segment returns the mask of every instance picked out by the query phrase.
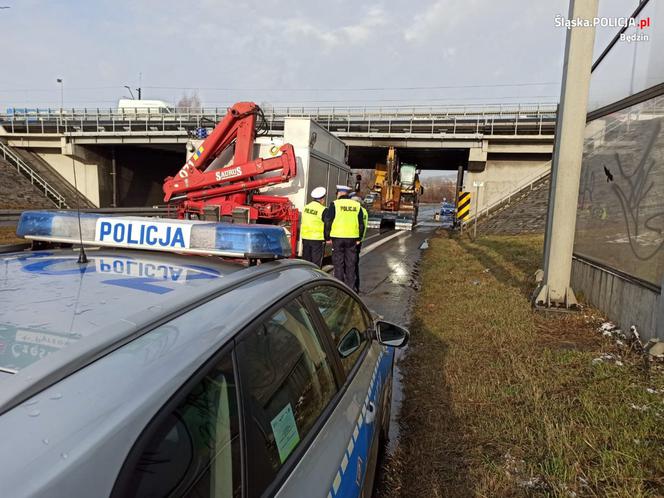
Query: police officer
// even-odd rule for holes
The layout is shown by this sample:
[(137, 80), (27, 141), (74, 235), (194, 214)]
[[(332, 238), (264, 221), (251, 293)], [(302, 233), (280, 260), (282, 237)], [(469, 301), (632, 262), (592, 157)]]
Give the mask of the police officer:
[(354, 289), (358, 294), (360, 291), (360, 271), (359, 266), (362, 243), (366, 237), (366, 233), (368, 225), (368, 213), (366, 209), (362, 206), (362, 198), (355, 193), (351, 195), (351, 199), (360, 203), (362, 215), (364, 223), (364, 229), (361, 235), (360, 243), (356, 245), (357, 251), (357, 259), (356, 263), (355, 280)]
[(358, 254), (357, 247), (361, 240), (365, 225), (360, 204), (356, 201), (351, 200), (348, 195), (351, 189), (345, 185), (337, 185), (337, 199), (330, 204), (324, 216), (325, 226), (325, 239), (332, 241), (333, 250), (332, 257), (334, 268), (334, 276), (345, 283), (348, 287), (353, 288), (355, 283)]
[(314, 188), (311, 192), (311, 196), (313, 200), (304, 206), (302, 217), (301, 229), (302, 247), (302, 258), (315, 264), (320, 267), (322, 266), (325, 242), (324, 231), (325, 227), (323, 217), (326, 211), (325, 202), (326, 189), (321, 186)]

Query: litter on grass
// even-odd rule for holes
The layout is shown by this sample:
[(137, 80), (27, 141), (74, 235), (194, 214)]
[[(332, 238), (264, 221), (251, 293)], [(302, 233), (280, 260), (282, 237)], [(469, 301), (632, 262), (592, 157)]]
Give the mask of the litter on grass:
[(619, 358), (619, 357), (611, 353), (605, 353), (597, 357), (592, 360), (592, 364), (608, 363), (612, 362), (618, 366), (623, 366), (623, 362)]

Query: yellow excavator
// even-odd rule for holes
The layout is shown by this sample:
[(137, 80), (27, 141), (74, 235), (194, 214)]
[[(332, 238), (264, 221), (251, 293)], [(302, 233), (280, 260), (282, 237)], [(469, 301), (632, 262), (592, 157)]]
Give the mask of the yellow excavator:
[(395, 147), (389, 147), (385, 164), (376, 164), (374, 185), (371, 190), (376, 194), (373, 203), (369, 208), (369, 219), (368, 224), (369, 228), (379, 228), (384, 223), (394, 223), (395, 228), (409, 230), (416, 224), (420, 197), (423, 191), (419, 178), (419, 171), (416, 165), (407, 163), (400, 163)]

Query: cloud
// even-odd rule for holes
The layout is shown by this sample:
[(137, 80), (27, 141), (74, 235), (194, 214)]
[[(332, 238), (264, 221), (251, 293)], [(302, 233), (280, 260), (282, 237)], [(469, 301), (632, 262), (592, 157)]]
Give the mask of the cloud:
[(452, 59), (456, 56), (457, 52), (457, 48), (455, 47), (446, 47), (445, 49), (444, 47), (442, 54), (444, 59)]
[(377, 29), (387, 24), (388, 20), (382, 7), (374, 6), (369, 8), (360, 22), (331, 28), (323, 26), (316, 21), (303, 17), (286, 20), (285, 32), (293, 42), (299, 42), (303, 38), (313, 39), (320, 43), (327, 49), (335, 48), (346, 45), (354, 45), (368, 41)]
[[(137, 86), (140, 72), (145, 97), (173, 101), (197, 87), (206, 106), (222, 106), (237, 99), (284, 103), (370, 103), (403, 101), (415, 103), (531, 99), (554, 93), (550, 88), (473, 88), (472, 84), (484, 84), (559, 80), (565, 31), (553, 26), (554, 15), (565, 12), (568, 1), (526, 2), (522, 0), (368, 0), (367, 4), (351, 0), (197, 0), (101, 0), (84, 4), (83, 0), (56, 3), (51, 0), (22, 0), (0, 14), (0, 25), (6, 49), (3, 53), (5, 67), (21, 67), (21, 71), (0, 71), (0, 106), (57, 106), (60, 96), (55, 77), (65, 78), (65, 103), (72, 106), (112, 106), (125, 92), (123, 85)], [(460, 88), (412, 90), (413, 88), (456, 85)], [(78, 29), (66, 29), (75, 17)], [(625, 0), (602, 0), (617, 3)]]
[(306, 38), (313, 39), (321, 43), (327, 47), (331, 47), (336, 46), (339, 42), (339, 38), (337, 34), (332, 31), (322, 29), (322, 28), (313, 22), (305, 18), (297, 18), (293, 19), (287, 19), (285, 26), (285, 32), (289, 39), (293, 42), (301, 41), (301, 38)]
[(371, 7), (367, 13), (363, 21), (357, 24), (343, 27), (339, 30), (346, 35), (351, 43), (358, 43), (367, 41), (374, 32), (374, 30), (388, 24), (387, 18), (382, 8), (380, 7)]
[(451, 22), (451, 18), (455, 18), (455, 10), (458, 14), (458, 9), (454, 8), (453, 2), (446, 0), (437, 0), (422, 12), (414, 16), (413, 21), (403, 31), (403, 37), (406, 42), (413, 43), (411, 42), (420, 43), (449, 27)]

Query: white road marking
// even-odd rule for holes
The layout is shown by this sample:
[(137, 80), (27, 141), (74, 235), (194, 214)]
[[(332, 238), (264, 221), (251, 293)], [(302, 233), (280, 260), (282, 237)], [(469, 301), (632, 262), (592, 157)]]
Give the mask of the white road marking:
[(378, 237), (383, 234), (381, 233), (377, 233), (375, 234), (370, 236), (366, 238), (365, 238), (363, 242), (365, 242), (374, 238)]
[(373, 243), (366, 247), (363, 247), (361, 251), (360, 258), (367, 255), (369, 253), (374, 250), (378, 247), (382, 245), (396, 237), (397, 237), (406, 233), (411, 233), (411, 231), (398, 231), (391, 235)]

